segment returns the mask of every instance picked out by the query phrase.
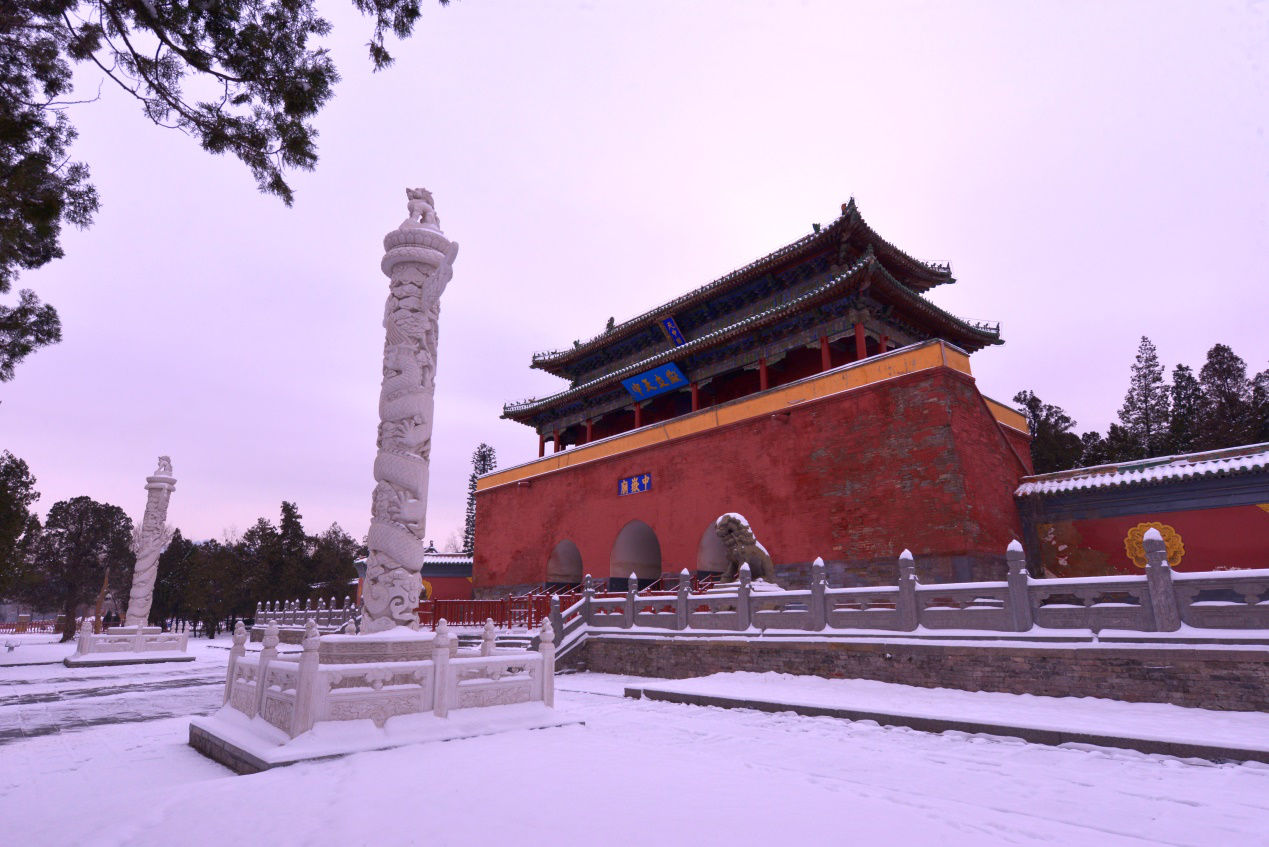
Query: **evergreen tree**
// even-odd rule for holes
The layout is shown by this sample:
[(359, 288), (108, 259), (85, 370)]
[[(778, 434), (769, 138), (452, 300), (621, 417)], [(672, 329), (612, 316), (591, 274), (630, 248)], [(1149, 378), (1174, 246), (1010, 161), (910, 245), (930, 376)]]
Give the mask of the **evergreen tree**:
[(1110, 463), (1119, 463), (1135, 461), (1142, 458), (1143, 450), (1141, 443), (1134, 434), (1126, 427), (1116, 424), (1111, 424), (1104, 442), (1105, 462)]
[(1076, 423), (1059, 407), (1043, 403), (1032, 391), (1021, 391), (1012, 400), (1023, 407), (1032, 437), (1031, 450), (1035, 474), (1041, 474), (1065, 470), (1075, 467), (1080, 463), (1083, 451), (1082, 439), (1072, 431)]
[(348, 591), (348, 582), (356, 578), (357, 572), (354, 564), (358, 553), (358, 543), (337, 524), (333, 523), (325, 532), (312, 538), (312, 569), (308, 580), (315, 588), (308, 594), (319, 599), (334, 596), (341, 599)]
[(469, 478), (469, 483), (466, 516), (463, 538), (463, 551), (469, 554), (473, 552), (476, 526), (476, 502), (477, 480), (480, 475), (490, 472), (496, 468), (496, 456), (494, 448), (482, 442), (473, 454), (472, 460), (473, 471)]
[(27, 529), (31, 518), (30, 507), (41, 497), (35, 487), (36, 481), (25, 462), (6, 450), (0, 453), (0, 596), (4, 595), (8, 583), (18, 568), (17, 556), (23, 534)]
[(281, 517), (278, 532), (278, 554), (274, 576), (274, 584), (278, 586), (284, 597), (307, 598), (310, 594), (312, 567), (310, 540), (303, 529), (302, 518), (295, 503), (284, 500), (281, 506)]
[(149, 622), (159, 624), (170, 619), (189, 616), (184, 604), (187, 598), (187, 591), (197, 561), (195, 555), (197, 545), (185, 538), (178, 527), (173, 533), (171, 541), (159, 557)]
[(1252, 381), (1252, 392), (1253, 416), (1256, 423), (1256, 430), (1253, 439), (1256, 443), (1269, 442), (1269, 370), (1259, 372)]
[(117, 596), (127, 596), (136, 555), (131, 551), (132, 521), (122, 509), (114, 505), (98, 503), (85, 495), (53, 504), (38, 538), (30, 545), (30, 556), (22, 565), (31, 572), (22, 599), (34, 605), (60, 610), (65, 617), (62, 641), (68, 641), (74, 636), (76, 615), (80, 608), (94, 602), (109, 571), (110, 582)]
[(1084, 432), (1080, 438), (1082, 446), (1082, 450), (1079, 467), (1091, 467), (1108, 462), (1106, 443), (1101, 434), (1095, 431)]
[(279, 585), (276, 581), (280, 572), (280, 542), (277, 529), (266, 518), (261, 518), (236, 541), (226, 540), (223, 545), (242, 563), (245, 583), (252, 594), (262, 600), (296, 599), (284, 593), (285, 586)]
[[(61, 226), (88, 227), (99, 204), (86, 164), (70, 161), (69, 149), (77, 135), (67, 111), (74, 106), (72, 63), (91, 63), (141, 105), (143, 117), (160, 126), (179, 129), (211, 153), (235, 155), (251, 172), (260, 190), (292, 204), (293, 192), (285, 177), (290, 170), (313, 170), (318, 159), (312, 120), (331, 98), (339, 75), (328, 50), (317, 42), (331, 32), (331, 24), (317, 12), (317, 0), (217, 0), (213, 2), (154, 2), (150, 0), (5, 0), (0, 6), (0, 294), (6, 293), (19, 271), (35, 269), (62, 255)], [(0, 382), (11, 379), (14, 365), (36, 348), (61, 340), (57, 312), (24, 290), (17, 307), (0, 306)], [(386, 37), (408, 38), (420, 16), (423, 0), (352, 0), (353, 7), (374, 20), (368, 52), (375, 71), (388, 67), (393, 60), (385, 45)]]
[(1199, 436), (1203, 411), (1203, 392), (1191, 369), (1185, 365), (1177, 365), (1173, 371), (1171, 389), (1171, 414), (1169, 425), (1168, 452), (1174, 454), (1190, 453), (1198, 450)]
[(1207, 359), (1198, 376), (1203, 396), (1202, 412), (1200, 417), (1199, 450), (1209, 450), (1243, 445), (1253, 442), (1259, 428), (1252, 402), (1251, 384), (1247, 377), (1246, 363), (1224, 344), (1217, 344), (1208, 352)]
[(1142, 336), (1133, 366), (1130, 386), (1119, 413), (1120, 422), (1135, 446), (1134, 455), (1122, 457), (1120, 461), (1164, 455), (1168, 450), (1168, 431), (1170, 415), (1170, 403), (1169, 390), (1164, 378), (1164, 370), (1159, 360), (1155, 346), (1147, 337)]
[(250, 529), (238, 545), (209, 540), (195, 546), (190, 567), (190, 577), (185, 589), (183, 607), (188, 618), (201, 622), (208, 637), (214, 637), (220, 625), (231, 616), (240, 618), (251, 617), (256, 603), (250, 561), (243, 553)]

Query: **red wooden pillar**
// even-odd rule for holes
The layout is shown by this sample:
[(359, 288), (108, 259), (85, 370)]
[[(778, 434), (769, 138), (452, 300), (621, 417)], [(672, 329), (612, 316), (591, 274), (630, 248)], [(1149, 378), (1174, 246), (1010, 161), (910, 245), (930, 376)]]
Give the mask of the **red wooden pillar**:
[(760, 385), (759, 390), (764, 391), (768, 389), (769, 383), (767, 364), (765, 357), (760, 357), (759, 362), (759, 377)]
[(820, 336), (821, 362), (821, 370), (824, 371), (831, 369), (831, 353), (828, 340), (826, 336)]
[(593, 439), (593, 422), (591, 419), (587, 419), (585, 423), (585, 443), (590, 443)]
[(634, 406), (634, 428), (638, 430), (642, 425), (641, 404), (637, 403)]
[(561, 450), (560, 439), (560, 431), (556, 429), (553, 433), (553, 440), (554, 444), (553, 448), (553, 452), (558, 452)]
[(545, 453), (545, 434), (539, 434), (539, 458), (544, 457)]
[(889, 352), (887, 351), (889, 340), (888, 335), (883, 334), (881, 337), (879, 352), (882, 353)]
[(864, 326), (861, 322), (854, 325), (854, 331), (856, 350), (856, 359), (861, 360), (867, 357), (866, 346), (866, 340)]
[(690, 386), (691, 392), (691, 411), (695, 412), (700, 410), (699, 386), (696, 382), (692, 382)]

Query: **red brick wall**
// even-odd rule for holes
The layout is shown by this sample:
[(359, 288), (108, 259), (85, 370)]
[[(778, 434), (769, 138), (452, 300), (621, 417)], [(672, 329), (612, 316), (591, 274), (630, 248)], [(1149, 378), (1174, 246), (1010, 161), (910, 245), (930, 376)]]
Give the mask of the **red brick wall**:
[[(1012, 495), (1020, 476), (1029, 471), (1020, 462), (968, 376), (939, 367), (872, 385), (794, 408), (789, 414), (754, 419), (477, 493), (476, 596), (492, 593), (498, 588), (542, 583), (550, 552), (561, 539), (571, 539), (580, 550), (586, 574), (608, 577), (613, 543), (625, 523), (638, 518), (653, 527), (660, 541), (663, 573), (695, 568), (701, 535), (721, 513), (738, 512), (746, 516), (782, 572), (793, 584), (817, 555), (827, 560), (831, 583), (894, 584), (897, 554), (910, 547), (927, 582), (1001, 576), (1005, 546), (1022, 532)], [(621, 478), (651, 473), (652, 491), (619, 497), (616, 488)]]

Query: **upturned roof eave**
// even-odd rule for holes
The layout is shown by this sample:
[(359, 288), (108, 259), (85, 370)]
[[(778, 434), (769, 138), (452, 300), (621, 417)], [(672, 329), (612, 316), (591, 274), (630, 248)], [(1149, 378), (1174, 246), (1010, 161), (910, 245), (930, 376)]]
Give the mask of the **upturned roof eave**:
[(903, 266), (904, 270), (927, 283), (919, 289), (922, 293), (942, 284), (955, 283), (949, 268), (935, 267), (914, 258), (877, 234), (861, 215), (852, 196), (839, 216), (829, 224), (709, 283), (618, 325), (611, 331), (600, 334), (573, 348), (535, 356), (530, 366), (568, 379), (564, 369), (582, 357), (608, 344), (622, 340), (648, 327), (652, 322), (671, 315), (696, 301), (747, 281), (760, 272), (765, 272), (775, 261), (786, 262), (832, 241), (843, 234), (848, 225), (862, 227), (883, 256)]
[(972, 352), (983, 347), (1004, 343), (999, 336), (978, 328), (937, 307), (893, 277), (871, 252), (848, 270), (800, 297), (717, 330), (680, 346), (654, 354), (603, 376), (542, 399), (504, 405), (502, 418), (526, 424), (532, 415), (563, 402), (580, 399), (609, 388), (623, 377), (631, 375), (732, 338), (740, 332), (760, 327), (790, 312), (832, 295), (845, 284), (871, 271), (875, 274), (874, 281), (880, 281), (887, 289), (936, 320), (940, 320), (961, 333), (960, 342)]

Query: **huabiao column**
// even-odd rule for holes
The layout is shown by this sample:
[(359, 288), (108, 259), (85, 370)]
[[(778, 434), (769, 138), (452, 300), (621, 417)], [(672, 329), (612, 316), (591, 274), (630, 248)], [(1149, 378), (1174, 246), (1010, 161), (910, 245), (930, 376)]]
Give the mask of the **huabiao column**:
[(438, 337), (439, 299), (452, 276), (458, 245), (442, 234), (431, 193), (424, 189), (407, 189), (409, 217), (384, 238), (385, 253), (380, 269), (391, 280), (383, 324), (386, 331), (377, 446), (368, 557), (362, 600), (362, 633), (382, 632), (400, 626), (418, 630), (416, 609), (420, 596), (433, 417)]
[(147, 503), (139, 530), (134, 533), (133, 547), (137, 558), (130, 593), (125, 622), (126, 627), (147, 627), (157, 573), (159, 556), (171, 540), (172, 533), (166, 522), (168, 507), (176, 482), (172, 472), (171, 459), (167, 456), (159, 456), (157, 470), (146, 479)]

